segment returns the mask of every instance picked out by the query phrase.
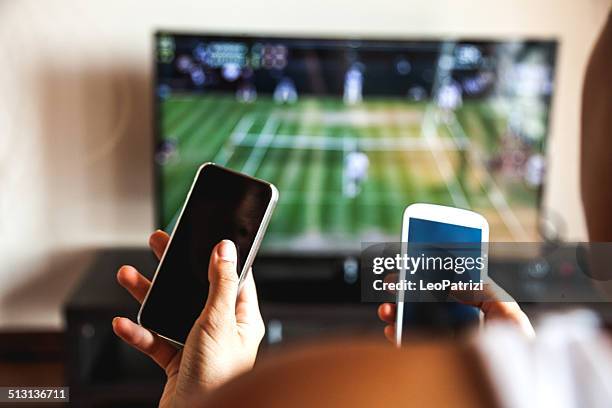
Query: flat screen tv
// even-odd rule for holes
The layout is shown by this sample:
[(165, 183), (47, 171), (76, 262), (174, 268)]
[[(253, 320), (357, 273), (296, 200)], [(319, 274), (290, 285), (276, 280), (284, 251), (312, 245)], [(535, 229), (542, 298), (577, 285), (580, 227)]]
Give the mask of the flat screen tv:
[(156, 207), (159, 227), (171, 229), (199, 164), (210, 161), (275, 183), (281, 196), (262, 248), (262, 253), (303, 255), (359, 252), (362, 242), (399, 241), (402, 210), (413, 202), (435, 203), (471, 209), (484, 215), (490, 221), (491, 241), (538, 241), (538, 210), (546, 172), (546, 147), (553, 89), (556, 41), (536, 39), (511, 40), (455, 39), (425, 40), (397, 39), (309, 38), (158, 32), (155, 37), (155, 129)]

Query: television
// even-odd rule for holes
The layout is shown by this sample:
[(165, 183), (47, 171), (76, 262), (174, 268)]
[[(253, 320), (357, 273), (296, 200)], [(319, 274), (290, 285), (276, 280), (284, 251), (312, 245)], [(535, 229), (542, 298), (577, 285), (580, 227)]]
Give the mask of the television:
[(363, 242), (399, 241), (403, 208), (412, 203), (423, 202), (467, 208), (483, 214), (490, 223), (491, 242), (539, 241), (538, 212), (546, 174), (546, 148), (554, 80), (557, 41), (545, 39), (397, 39), (319, 38), (162, 32), (155, 34), (155, 166), (157, 222), (160, 228), (172, 229), (198, 166), (209, 161), (273, 182), (280, 190), (280, 199), (262, 246), (262, 255), (302, 255), (359, 253)]

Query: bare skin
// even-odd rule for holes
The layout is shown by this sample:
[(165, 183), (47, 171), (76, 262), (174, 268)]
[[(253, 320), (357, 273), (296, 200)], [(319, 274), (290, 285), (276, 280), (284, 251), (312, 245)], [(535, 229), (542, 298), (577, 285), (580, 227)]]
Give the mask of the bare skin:
[[(461, 303), (477, 307), (482, 311), (484, 315), (485, 323), (489, 322), (502, 320), (516, 325), (519, 330), (528, 338), (535, 337), (535, 332), (527, 316), (520, 307), (509, 295), (493, 282), (490, 281), (484, 285), (485, 289), (481, 292), (477, 293), (467, 293), (457, 292), (453, 293), (454, 298)], [(379, 306), (377, 313), (379, 318), (387, 324), (384, 329), (385, 336), (390, 342), (395, 343), (395, 335), (396, 305), (392, 303), (384, 303)]]
[[(125, 342), (148, 356), (166, 372), (167, 380), (160, 403), (160, 407), (202, 406), (211, 391), (235, 376), (251, 369), (254, 363), (259, 345), (265, 330), (259, 308), (254, 280), (250, 271), (239, 293), (238, 290), (238, 276), (236, 272), (236, 250), (233, 242), (225, 240), (217, 244), (212, 254), (208, 271), (210, 286), (209, 295), (202, 312), (189, 334), (183, 349), (179, 349), (164, 339), (124, 317), (114, 317), (112, 324), (114, 332)], [(122, 266), (117, 273), (118, 282), (141, 304), (152, 283), (131, 266)], [(160, 230), (150, 236), (149, 245), (159, 260), (168, 244), (169, 236)]]

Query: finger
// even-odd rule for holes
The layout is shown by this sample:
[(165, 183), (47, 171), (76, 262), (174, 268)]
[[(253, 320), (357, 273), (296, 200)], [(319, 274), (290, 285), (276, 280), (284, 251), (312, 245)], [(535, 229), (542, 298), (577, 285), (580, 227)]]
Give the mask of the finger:
[(395, 334), (395, 326), (393, 325), (386, 325), (384, 329), (384, 334), (387, 340), (394, 344), (396, 343)]
[[(399, 274), (395, 272), (394, 272), (387, 274), (382, 280), (386, 283), (397, 283), (399, 279)], [(386, 289), (386, 292), (395, 295), (398, 291), (394, 289)]]
[(489, 278), (483, 286), (482, 291), (453, 291), (452, 296), (459, 301), (463, 303), (478, 307), (482, 310), (486, 321), (497, 320), (504, 320), (516, 324), (527, 338), (531, 338), (535, 336), (535, 332), (528, 317), (523, 311), (515, 300), (504, 290)]
[(396, 318), (396, 305), (391, 303), (382, 303), (378, 308), (378, 316), (383, 322), (390, 323), (394, 323)]
[(151, 285), (151, 282), (141, 274), (132, 266), (124, 265), (117, 271), (117, 279), (121, 286), (122, 286), (140, 303), (142, 303)]
[(145, 354), (155, 361), (161, 367), (165, 370), (172, 359), (178, 351), (176, 348), (166, 341), (148, 330), (134, 323), (127, 318), (115, 317), (112, 322), (113, 331), (119, 337), (128, 344)]
[(523, 334), (528, 338), (535, 338), (535, 332), (528, 317), (516, 302), (507, 302), (497, 301), (495, 302), (487, 302), (483, 303), (482, 308), (486, 321), (499, 320), (508, 321), (517, 325)]
[(495, 283), (492, 279), (488, 278), (482, 286), (482, 289), (476, 290), (455, 290), (451, 291), (451, 296), (456, 300), (462, 303), (467, 304), (481, 308), (487, 302), (506, 301), (513, 302), (515, 301), (511, 296)]
[(149, 240), (149, 245), (152, 250), (157, 258), (160, 260), (164, 253), (169, 241), (169, 236), (165, 231), (157, 230), (150, 235)]
[[(211, 255), (208, 274), (209, 282), (209, 293), (204, 311), (202, 317), (206, 319), (231, 319), (235, 321), (236, 304), (238, 291), (238, 278), (236, 270), (237, 258), (237, 253), (236, 248), (232, 241), (224, 240), (215, 246)], [(224, 321), (217, 321), (217, 323), (224, 324)]]
[(250, 334), (261, 339), (265, 334), (265, 326), (259, 307), (256, 288), (252, 270), (249, 268), (248, 274), (245, 278), (242, 288), (240, 290), (236, 304), (236, 322), (238, 326)]
[(451, 297), (462, 303), (478, 307), (486, 314), (490, 306), (501, 302), (516, 303), (514, 299), (509, 294), (496, 284), (490, 277), (483, 285), (481, 290), (455, 290), (451, 292)]
[(256, 288), (252, 268), (249, 268), (244, 279), (243, 283), (238, 295), (237, 302), (240, 303), (258, 304), (258, 300)]
[(249, 269), (245, 277), (239, 292), (238, 293), (238, 298), (236, 301), (236, 320), (246, 320), (251, 317), (259, 315), (259, 303), (257, 299), (257, 289), (255, 285), (255, 280), (253, 277), (253, 273), (252, 269)]
[(244, 324), (253, 322), (257, 319), (261, 320), (261, 315), (259, 307), (255, 282), (251, 269), (249, 269), (246, 276), (241, 289), (240, 289), (236, 303), (236, 321), (240, 324)]

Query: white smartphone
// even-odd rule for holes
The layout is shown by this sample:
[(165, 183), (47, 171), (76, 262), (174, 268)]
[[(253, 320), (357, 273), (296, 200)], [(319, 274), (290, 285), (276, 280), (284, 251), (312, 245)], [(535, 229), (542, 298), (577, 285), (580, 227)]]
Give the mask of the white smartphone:
[[(469, 244), (473, 247), (475, 243), (481, 255), (486, 254), (486, 247), (489, 237), (489, 226), (487, 220), (482, 216), (472, 211), (439, 205), (418, 203), (408, 206), (405, 210), (403, 216), (401, 239), (401, 248), (402, 256), (410, 253), (411, 245), (416, 248), (429, 244)], [(442, 320), (446, 324), (455, 326), (463, 323), (472, 322), (480, 318), (480, 312), (472, 307), (452, 302), (432, 303), (411, 302), (411, 294), (400, 289), (397, 294), (396, 329), (395, 335), (396, 345), (401, 346), (404, 325), (419, 321), (423, 324), (423, 319)], [(487, 263), (488, 256), (483, 256), (484, 265), (479, 271), (483, 280), (486, 275)], [(405, 268), (400, 270), (399, 281), (405, 281), (407, 274)], [(425, 325), (438, 323), (429, 320)]]
[(232, 240), (237, 247), (237, 273), (242, 284), (258, 250), (278, 198), (278, 192), (275, 186), (267, 182), (206, 162), (198, 170), (173, 230), (167, 247), (161, 259), (148, 292), (138, 314), (138, 323), (180, 346), (184, 343), (191, 328), (204, 307), (208, 293), (208, 267), (211, 253), (216, 244), (224, 239)]

